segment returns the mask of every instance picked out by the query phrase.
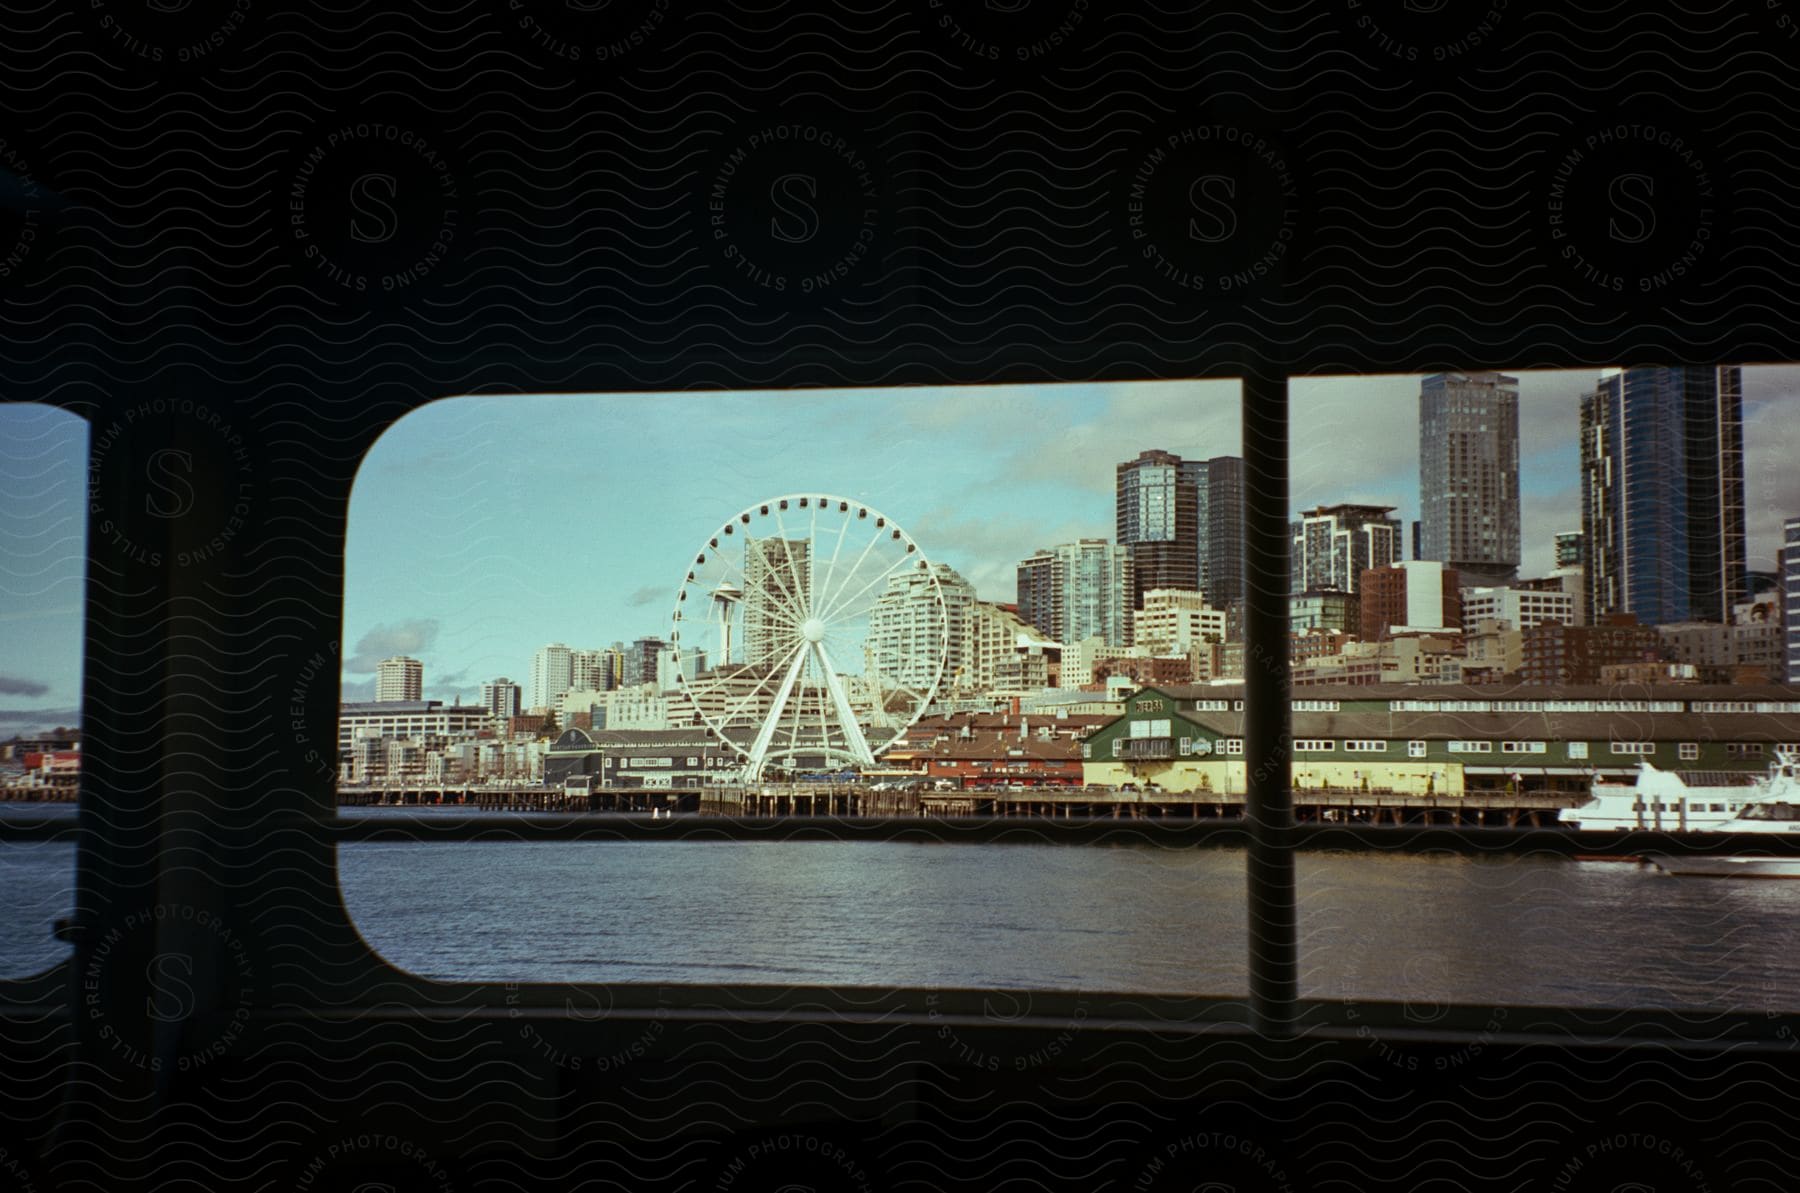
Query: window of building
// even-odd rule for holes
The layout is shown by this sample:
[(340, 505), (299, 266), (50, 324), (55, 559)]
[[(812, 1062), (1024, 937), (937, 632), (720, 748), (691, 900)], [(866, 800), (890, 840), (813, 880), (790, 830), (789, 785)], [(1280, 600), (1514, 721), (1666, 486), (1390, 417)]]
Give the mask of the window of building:
[(1330, 739), (1294, 739), (1293, 744), (1294, 752), (1332, 752), (1335, 747), (1334, 741)]
[(1488, 753), (1492, 751), (1492, 743), (1487, 741), (1467, 740), (1451, 740), (1447, 746), (1448, 751), (1454, 753)]
[(1764, 743), (1731, 742), (1726, 745), (1727, 756), (1731, 758), (1743, 758), (1760, 757), (1765, 753)]
[(1575, 760), (1579, 759), (1584, 760), (1589, 757), (1589, 747), (1587, 742), (1581, 741), (1569, 741), (1566, 750), (1568, 759)]
[(1647, 756), (1655, 753), (1655, 744), (1648, 742), (1615, 742), (1611, 742), (1611, 751), (1613, 755), (1636, 756)]
[(1428, 753), (1428, 742), (1421, 740), (1410, 740), (1408, 744), (1408, 754), (1410, 758), (1425, 758)]
[(1387, 751), (1388, 743), (1384, 740), (1347, 740), (1344, 744), (1344, 750), (1351, 752), (1383, 752)]
[(1681, 742), (1679, 746), (1679, 758), (1683, 761), (1696, 761), (1699, 756), (1699, 745), (1695, 742)]
[(1242, 755), (1244, 752), (1244, 743), (1242, 739), (1234, 738), (1224, 740), (1224, 752), (1228, 755)]
[(1547, 750), (1547, 744), (1542, 741), (1509, 741), (1502, 743), (1502, 752), (1516, 754), (1544, 754)]

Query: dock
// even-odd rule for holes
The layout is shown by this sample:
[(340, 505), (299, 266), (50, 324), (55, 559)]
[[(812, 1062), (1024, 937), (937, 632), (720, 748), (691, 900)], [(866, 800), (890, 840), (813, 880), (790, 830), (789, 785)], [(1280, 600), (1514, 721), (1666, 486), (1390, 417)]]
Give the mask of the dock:
[[(519, 812), (645, 813), (654, 811), (754, 819), (801, 817), (1077, 819), (1242, 819), (1246, 803), (1243, 793), (1174, 793), (1094, 787), (1034, 787), (939, 790), (919, 786), (888, 790), (853, 784), (762, 783), (691, 788), (618, 788), (568, 789), (527, 786), (418, 786), (339, 789), (339, 806), (415, 808), (450, 807)], [(1500, 827), (1538, 827), (1556, 824), (1562, 811), (1581, 801), (1565, 793), (1540, 791), (1470, 793), (1457, 796), (1424, 796), (1383, 790), (1310, 788), (1294, 792), (1297, 823)]]

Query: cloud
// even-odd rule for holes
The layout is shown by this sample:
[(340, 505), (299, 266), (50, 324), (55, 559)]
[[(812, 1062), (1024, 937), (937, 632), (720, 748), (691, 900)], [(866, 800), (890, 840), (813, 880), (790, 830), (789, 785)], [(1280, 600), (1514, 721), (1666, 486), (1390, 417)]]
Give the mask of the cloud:
[(669, 589), (663, 586), (645, 585), (634, 590), (626, 597), (625, 604), (629, 607), (635, 608), (647, 606), (669, 597)]
[(1066, 522), (1050, 527), (1028, 517), (984, 518), (971, 516), (967, 510), (953, 507), (938, 507), (923, 514), (913, 532), (918, 541), (930, 543), (932, 560), (950, 565), (976, 588), (979, 598), (1011, 604), (1017, 597), (1017, 563), (1037, 550), (1085, 538), (1111, 537), (1112, 526), (1101, 520), (1090, 523)]
[(50, 690), (48, 685), (41, 682), (8, 675), (0, 674), (0, 695), (43, 696)]
[(72, 727), (78, 725), (80, 720), (80, 710), (73, 708), (54, 708), (50, 709), (0, 709), (0, 725), (14, 732), (36, 732), (59, 727)]
[(362, 636), (344, 666), (344, 671), (354, 673), (375, 672), (378, 662), (396, 655), (418, 656), (431, 648), (439, 633), (439, 621), (434, 618), (417, 618), (377, 626)]

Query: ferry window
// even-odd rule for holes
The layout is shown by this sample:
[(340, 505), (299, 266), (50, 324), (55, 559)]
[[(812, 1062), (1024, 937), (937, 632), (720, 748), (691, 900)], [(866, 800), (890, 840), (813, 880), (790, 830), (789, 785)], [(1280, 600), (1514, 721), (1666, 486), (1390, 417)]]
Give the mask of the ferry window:
[[(1417, 375), (1295, 378), (1289, 383), (1291, 622), (1332, 636), (1292, 652), (1296, 683), (1343, 701), (1339, 715), (1294, 714), (1294, 738), (1353, 736), (1373, 713), (1431, 765), (1363, 754), (1339, 767), (1312, 761), (1295, 796), (1297, 818), (1372, 824), (1527, 825), (1573, 821), (1599, 781), (1625, 785), (1661, 753), (1646, 732), (1693, 739), (1681, 762), (1731, 774), (1688, 776), (1692, 803), (1637, 792), (1638, 810), (1676, 832), (1683, 807), (1697, 812), (1723, 793), (1703, 788), (1760, 775), (1762, 744), (1783, 734), (1770, 708), (1792, 697), (1746, 666), (1671, 663), (1733, 651), (1734, 623), (1770, 616), (1783, 494), (1794, 495), (1788, 442), (1800, 369), (1714, 364), (1644, 367), (1625, 360), (1619, 368), (1519, 372), (1496, 362)], [(1652, 986), (1659, 1007), (1784, 1007), (1785, 961), (1770, 947), (1738, 972), (1703, 923), (1743, 899), (1742, 887), (1723, 881), (1646, 885), (1657, 872), (1521, 855), (1451, 860), (1404, 878), (1432, 888), (1430, 908), (1481, 916), (1484, 957), (1454, 946), (1403, 947), (1400, 965), (1376, 957), (1398, 937), (1346, 914), (1335, 929), (1303, 936), (1316, 989), (1346, 997), (1637, 1006)], [(1389, 877), (1350, 861), (1309, 870), (1302, 858), (1299, 902), (1346, 907)], [(1595, 926), (1619, 969), (1569, 989), (1556, 983), (1558, 949), (1593, 947)], [(1540, 910), (1565, 917), (1571, 904), (1592, 909), (1564, 939), (1525, 940), (1518, 928)], [(1331, 784), (1354, 767), (1381, 795), (1370, 809), (1328, 798)], [(1689, 729), (1690, 701), (1745, 707)], [(1665, 970), (1666, 919), (1695, 951)], [(1727, 742), (1716, 766), (1701, 762), (1700, 738)], [(1602, 910), (1613, 898), (1644, 911), (1621, 923)], [(1634, 801), (1628, 791), (1592, 817), (1600, 820)], [(1486, 990), (1469, 979), (1498, 956)], [(1626, 488), (1622, 477), (1658, 479)]]
[[(0, 403), (0, 553), (6, 560), (0, 571), (0, 819), (15, 815), (73, 817), (80, 777), (83, 589), (86, 569), (88, 423), (81, 417), (48, 405)], [(66, 842), (8, 841), (0, 837), (0, 977), (19, 977), (39, 972), (68, 956), (69, 947), (52, 936), (53, 923), (74, 909), (75, 846)]]
[[(337, 794), (346, 819), (429, 814), (410, 805), (444, 801), (497, 818), (540, 808), (599, 816), (835, 816), (887, 809), (909, 816), (1043, 815), (1048, 785), (1091, 783), (1078, 815), (1236, 814), (1243, 761), (1178, 750), (1196, 691), (1119, 718), (1101, 671), (1158, 668), (1156, 687), (1188, 688), (1233, 661), (1203, 634), (1243, 604), (1241, 405), (1235, 380), (860, 391), (447, 399), (403, 417), (369, 450), (352, 489), (346, 537), (341, 719), (368, 732), (341, 745)], [(346, 843), (337, 853), (344, 898), (364, 937), (391, 962), (435, 978), (901, 986), (1086, 986), (1234, 995), (1247, 990), (1246, 862), (1241, 851), (707, 840), (617, 843)], [(1222, 912), (1205, 949), (1172, 951), (1155, 943), (1191, 920), (1195, 884)], [(704, 747), (756, 774), (694, 787), (673, 767)], [(579, 932), (593, 947), (552, 949), (512, 928), (553, 903), (559, 932)], [(928, 784), (881, 783), (864, 775), (899, 770), (928, 773)], [(1167, 638), (1148, 660), (1130, 652), (1157, 632)], [(1204, 509), (1209, 568), (1203, 588), (1198, 547)], [(1209, 800), (1180, 772), (1210, 775)], [(679, 444), (676, 470), (665, 453), (631, 446)], [(1005, 925), (1042, 921), (1029, 940)], [(1200, 714), (1237, 728), (1234, 711)]]

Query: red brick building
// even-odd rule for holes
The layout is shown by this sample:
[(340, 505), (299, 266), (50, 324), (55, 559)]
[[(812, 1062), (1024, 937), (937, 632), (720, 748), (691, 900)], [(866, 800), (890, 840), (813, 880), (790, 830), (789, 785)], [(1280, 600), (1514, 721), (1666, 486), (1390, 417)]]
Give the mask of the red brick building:
[(1534, 686), (1598, 684), (1604, 667), (1658, 661), (1661, 639), (1654, 627), (1639, 625), (1632, 614), (1610, 615), (1603, 624), (1582, 627), (1548, 622), (1523, 631), (1520, 682)]
[(1194, 667), (1192, 659), (1184, 655), (1149, 657), (1102, 657), (1095, 660), (1093, 674), (1095, 681), (1103, 682), (1110, 677), (1129, 676), (1137, 686), (1145, 687), (1192, 683), (1194, 679)]
[(1365, 570), (1360, 577), (1360, 638), (1367, 643), (1385, 641), (1394, 626), (1420, 626), (1430, 629), (1460, 629), (1462, 625), (1462, 607), (1458, 572), (1448, 567), (1441, 568), (1438, 592), (1426, 597), (1425, 603), (1436, 608), (1409, 608), (1409, 569), (1403, 566)]

